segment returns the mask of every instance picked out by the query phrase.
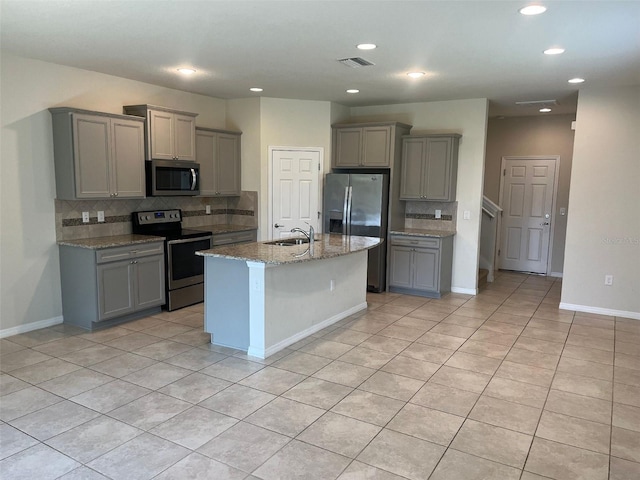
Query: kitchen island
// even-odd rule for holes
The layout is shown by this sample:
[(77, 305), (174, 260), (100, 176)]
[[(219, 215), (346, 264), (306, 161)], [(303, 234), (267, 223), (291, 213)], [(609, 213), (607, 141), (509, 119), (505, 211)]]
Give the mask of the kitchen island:
[(367, 250), (381, 244), (380, 238), (328, 234), (317, 236), (313, 244), (276, 245), (272, 241), (218, 247), (196, 253), (205, 258), (205, 308), (204, 331), (211, 334), (211, 344), (240, 349), (255, 357), (264, 358), (348, 316), (366, 308), (367, 270)]

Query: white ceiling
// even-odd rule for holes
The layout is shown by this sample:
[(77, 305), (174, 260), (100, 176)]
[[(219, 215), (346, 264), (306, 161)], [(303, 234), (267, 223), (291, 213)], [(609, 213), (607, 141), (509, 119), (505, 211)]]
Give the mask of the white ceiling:
[[(299, 0), (295, 1), (133, 0), (1, 0), (1, 49), (20, 55), (220, 98), (240, 98), (257, 95), (272, 97), (331, 101), (351, 106), (478, 98), (489, 98), (492, 115), (525, 115), (538, 113), (535, 107), (515, 107), (515, 101), (558, 99), (553, 113), (575, 112), (578, 87), (567, 83), (569, 77), (586, 77), (588, 87), (640, 84), (640, 1), (539, 1), (548, 7), (547, 13), (534, 17), (521, 16), (517, 10), (532, 1), (337, 1)], [(338, 63), (337, 58), (361, 56), (376, 66), (354, 69)], [(198, 72), (187, 79), (176, 74), (176, 67), (193, 66)], [(562, 46), (567, 52), (558, 56), (542, 55), (543, 50), (552, 46)], [(379, 47), (372, 51), (356, 50), (356, 43), (373, 42)], [(406, 77), (407, 71), (422, 70), (428, 75), (417, 81)], [(265, 89), (261, 95), (248, 92), (253, 85)], [(359, 88), (360, 94), (346, 94), (346, 88)]]

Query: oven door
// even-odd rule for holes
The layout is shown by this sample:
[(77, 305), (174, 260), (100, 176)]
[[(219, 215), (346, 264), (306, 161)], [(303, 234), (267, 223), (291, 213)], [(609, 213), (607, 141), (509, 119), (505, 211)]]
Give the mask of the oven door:
[(212, 248), (212, 236), (175, 240), (171, 240), (167, 242), (167, 268), (168, 286), (169, 290), (180, 288), (204, 282), (204, 258), (199, 256), (195, 255), (195, 251), (206, 250)]

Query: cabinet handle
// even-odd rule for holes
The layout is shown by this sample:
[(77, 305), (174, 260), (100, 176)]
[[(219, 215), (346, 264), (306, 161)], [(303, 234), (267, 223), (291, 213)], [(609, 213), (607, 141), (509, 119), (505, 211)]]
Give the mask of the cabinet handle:
[(117, 197), (118, 195), (117, 191), (115, 194), (114, 192), (114, 196)]

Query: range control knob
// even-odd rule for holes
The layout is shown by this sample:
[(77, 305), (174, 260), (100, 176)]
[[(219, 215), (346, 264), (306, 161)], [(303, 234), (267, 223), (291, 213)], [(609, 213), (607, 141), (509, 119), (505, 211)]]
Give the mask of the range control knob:
[(150, 219), (149, 215), (146, 215), (145, 218), (145, 220), (149, 220)]

